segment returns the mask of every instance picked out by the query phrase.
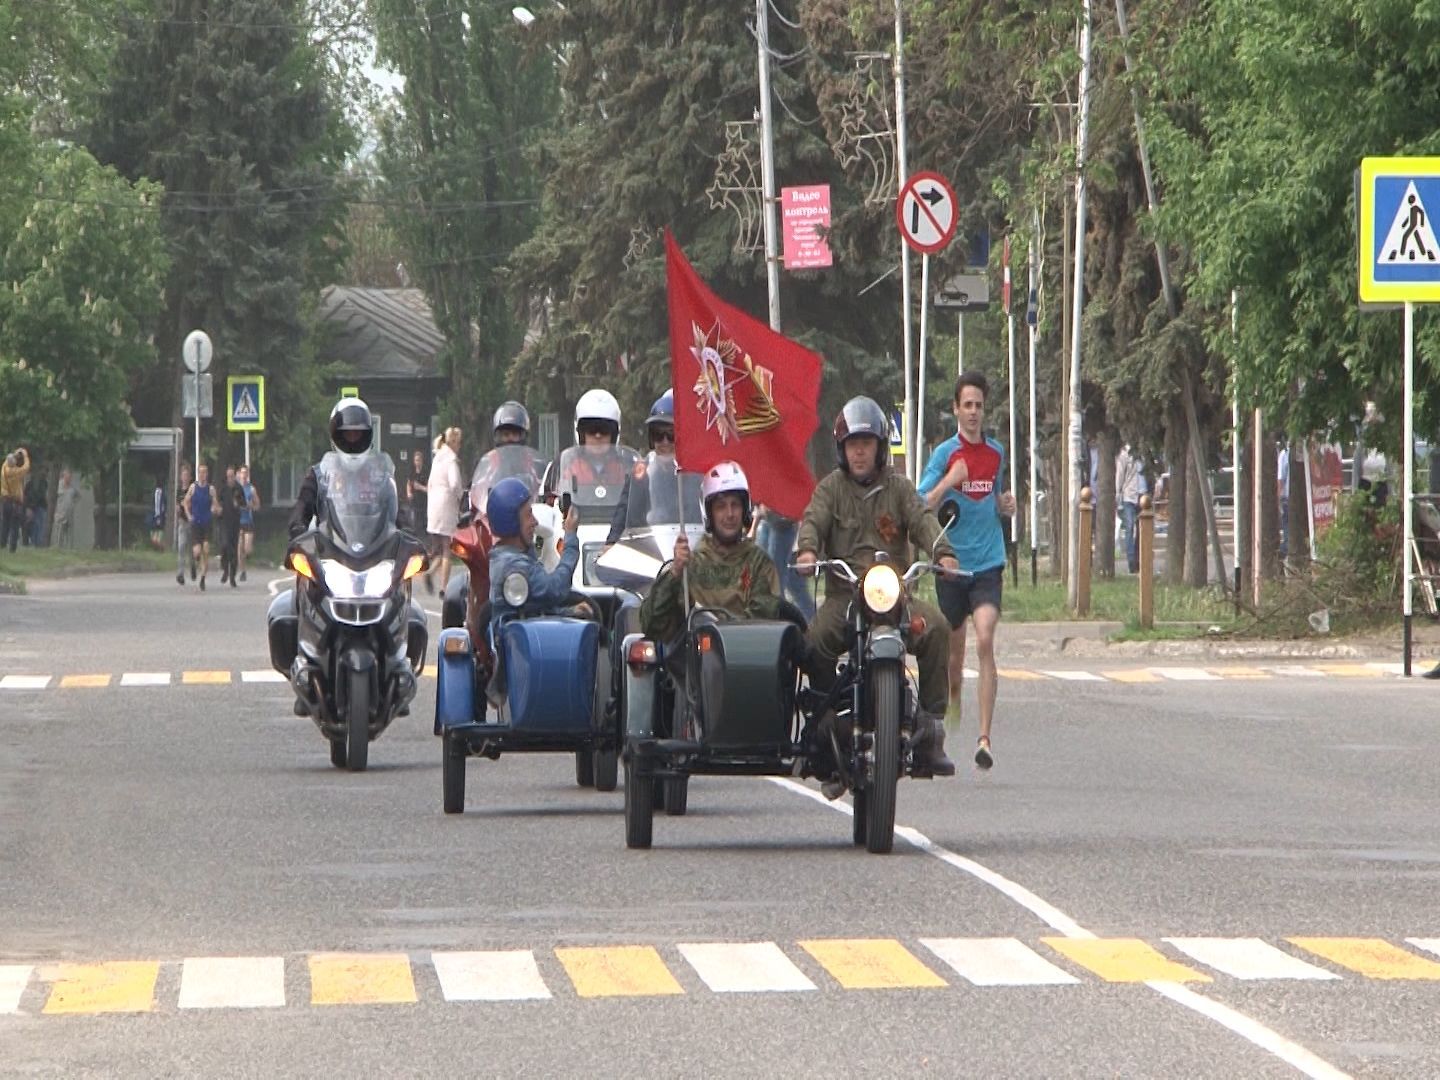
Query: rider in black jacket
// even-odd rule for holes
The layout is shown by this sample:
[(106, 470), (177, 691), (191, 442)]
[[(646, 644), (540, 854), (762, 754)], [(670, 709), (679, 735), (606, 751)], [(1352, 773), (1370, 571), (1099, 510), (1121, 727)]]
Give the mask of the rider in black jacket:
[[(332, 445), (338, 453), (360, 456), (368, 452), (373, 444), (373, 427), (369, 407), (360, 398), (344, 398), (334, 406), (329, 421), (329, 432)], [(316, 467), (312, 466), (306, 471), (290, 517), (288, 528), (289, 537), (293, 539), (309, 529), (311, 521), (316, 518), (319, 494)]]

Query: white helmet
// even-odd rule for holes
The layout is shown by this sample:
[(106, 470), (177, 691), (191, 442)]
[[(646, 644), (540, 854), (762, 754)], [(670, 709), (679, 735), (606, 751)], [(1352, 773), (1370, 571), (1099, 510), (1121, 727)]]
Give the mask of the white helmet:
[(615, 397), (607, 391), (598, 388), (586, 391), (577, 401), (575, 413), (576, 445), (583, 445), (583, 439), (580, 432), (582, 422), (587, 421), (603, 424), (610, 433), (612, 443), (618, 443), (621, 423), (621, 409)]
[(721, 494), (734, 493), (741, 495), (743, 507), (743, 529), (748, 532), (753, 520), (752, 505), (747, 478), (742, 468), (734, 461), (721, 461), (705, 473), (702, 483), (701, 506), (706, 532), (714, 532), (710, 511), (710, 506), (713, 499)]

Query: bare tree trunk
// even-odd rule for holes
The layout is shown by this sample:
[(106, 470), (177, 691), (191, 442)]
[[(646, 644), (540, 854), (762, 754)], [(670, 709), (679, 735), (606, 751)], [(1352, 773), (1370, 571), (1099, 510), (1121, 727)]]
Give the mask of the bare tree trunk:
[(1114, 428), (1107, 428), (1099, 435), (1094, 528), (1097, 559), (1097, 576), (1112, 580), (1116, 574), (1115, 546), (1116, 536), (1116, 508), (1115, 465), (1119, 444), (1119, 434)]
[(1063, 518), (1060, 511), (1062, 505), (1057, 494), (1061, 489), (1061, 482), (1064, 472), (1058, 466), (1053, 454), (1047, 454), (1042, 458), (1040, 467), (1044, 480), (1049, 511), (1047, 519), (1047, 535), (1049, 566), (1049, 574), (1063, 579), (1066, 538), (1063, 528)]
[(1070, 323), (1071, 245), (1071, 212), (1068, 194), (1062, 194), (1063, 212), (1061, 294), (1061, 324), (1059, 360), (1060, 374), (1060, 404), (1057, 415), (1062, 418), (1061, 433), (1058, 443), (1058, 457), (1066, 463), (1058, 474), (1065, 479), (1053, 506), (1059, 521), (1061, 577), (1069, 583), (1069, 520), (1071, 484), (1074, 479), (1070, 475), (1068, 433), (1070, 412), (1069, 366), (1067, 342)]
[(1241, 595), (1249, 595), (1250, 581), (1254, 571), (1250, 531), (1253, 527), (1253, 469), (1250, 465), (1252, 453), (1248, 435), (1241, 443), (1241, 467), (1234, 479), (1233, 489), (1232, 534), (1236, 565), (1242, 569)]
[(1203, 588), (1208, 584), (1210, 551), (1206, 548), (1207, 534), (1201, 487), (1196, 475), (1193, 450), (1189, 456), (1187, 474), (1185, 548), (1185, 584), (1195, 588)]
[(1189, 465), (1187, 445), (1182, 416), (1177, 406), (1170, 409), (1166, 430), (1165, 457), (1170, 470), (1167, 497), (1168, 521), (1166, 543), (1166, 565), (1165, 580), (1171, 584), (1181, 584), (1184, 580), (1184, 563), (1187, 516), (1187, 501)]
[(1305, 443), (1291, 441), (1290, 446), (1289, 488), (1285, 494), (1289, 504), (1286, 510), (1287, 560), (1289, 564), (1302, 574), (1308, 573), (1310, 562), (1310, 527), (1308, 509), (1308, 489), (1303, 452), (1305, 448)]

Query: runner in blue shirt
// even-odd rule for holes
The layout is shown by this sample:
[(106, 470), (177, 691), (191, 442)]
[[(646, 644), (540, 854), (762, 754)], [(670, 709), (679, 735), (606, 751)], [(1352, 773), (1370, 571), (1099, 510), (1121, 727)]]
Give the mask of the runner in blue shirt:
[(210, 536), (215, 508), (218, 501), (214, 487), (210, 484), (208, 466), (202, 463), (197, 466), (197, 479), (190, 487), (185, 497), (185, 509), (191, 524), (192, 553), (199, 566), (199, 587), (203, 592), (206, 587), (206, 573), (208, 566)]
[(966, 617), (974, 620), (978, 659), (980, 724), (975, 763), (983, 770), (993, 765), (990, 738), (998, 681), (993, 642), (1000, 615), (1004, 566), (1007, 555), (1001, 517), (1015, 514), (1014, 493), (1001, 491), (1006, 461), (1004, 446), (981, 431), (989, 383), (982, 374), (972, 371), (959, 376), (952, 407), (957, 421), (957, 434), (941, 443), (932, 454), (921, 477), (919, 491), (932, 511), (948, 500), (960, 511), (946, 534), (963, 568), (974, 576), (959, 580), (936, 579), (938, 605), (952, 627), (949, 664), (950, 690), (947, 724), (959, 723), (966, 644)]

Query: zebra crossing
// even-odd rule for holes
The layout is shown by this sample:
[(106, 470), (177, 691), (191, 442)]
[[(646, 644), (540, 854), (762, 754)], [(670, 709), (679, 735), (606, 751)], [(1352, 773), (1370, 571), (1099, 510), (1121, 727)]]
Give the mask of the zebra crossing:
[[(1103, 667), (1094, 670), (1044, 667), (998, 668), (999, 679), (1021, 682), (1077, 682), (1122, 685), (1143, 685), (1241, 680), (1306, 679), (1383, 679), (1403, 675), (1403, 667), (1400, 663), (1355, 661), (1246, 665)], [(14, 672), (0, 675), (0, 692), (17, 691), (93, 690), (97, 689), (225, 686), (237, 684), (286, 683), (285, 675), (270, 669), (252, 670), (222, 670), (144, 671), (115, 673), (91, 672), (48, 674)], [(427, 664), (420, 677), (435, 677), (434, 664)], [(976, 670), (967, 668), (964, 673), (967, 678), (978, 678)], [(1428, 665), (1416, 660), (1413, 670), (1422, 671)]]
[(0, 963), (0, 1015), (54, 1016), (232, 1009), (435, 1004), (434, 998), (455, 1004), (734, 994), (774, 994), (1122, 984), (1374, 980), (1440, 983), (1440, 938), (1406, 938), (1403, 945), (1383, 938), (1295, 936), (1272, 942), (1256, 937), (1165, 937), (1154, 943), (1137, 938), (1043, 937), (1033, 943), (1010, 937), (925, 937), (907, 944), (896, 938), (824, 938), (795, 941), (727, 941), (405, 953), (318, 952), (286, 956), (205, 956), (171, 960), (121, 960), (43, 964)]

